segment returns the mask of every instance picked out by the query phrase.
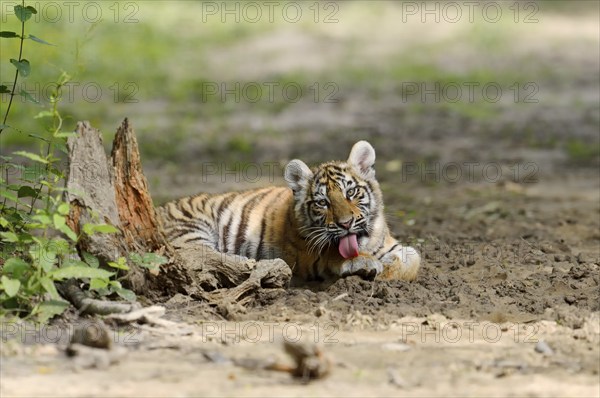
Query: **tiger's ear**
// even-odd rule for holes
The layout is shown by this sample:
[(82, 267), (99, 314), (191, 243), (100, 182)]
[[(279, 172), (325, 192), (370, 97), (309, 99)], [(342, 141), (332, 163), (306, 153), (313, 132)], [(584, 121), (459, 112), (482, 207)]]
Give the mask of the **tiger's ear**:
[(348, 163), (353, 166), (362, 178), (369, 179), (375, 179), (375, 173), (374, 167), (375, 161), (375, 149), (366, 141), (359, 141), (353, 146), (348, 159)]
[(295, 194), (303, 189), (307, 186), (308, 182), (313, 175), (312, 171), (309, 168), (305, 163), (298, 159), (294, 159), (288, 163), (285, 169), (284, 177), (289, 186)]

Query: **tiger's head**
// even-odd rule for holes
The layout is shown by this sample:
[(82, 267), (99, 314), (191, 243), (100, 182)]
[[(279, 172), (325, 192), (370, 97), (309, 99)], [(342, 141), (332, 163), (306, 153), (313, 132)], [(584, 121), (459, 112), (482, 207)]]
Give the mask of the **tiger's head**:
[(336, 245), (341, 256), (345, 258), (351, 258), (358, 255), (360, 249), (373, 233), (376, 220), (383, 218), (383, 205), (381, 192), (375, 177), (375, 150), (367, 141), (359, 141), (353, 146), (347, 161), (337, 161), (325, 163), (311, 170), (305, 163), (297, 159), (290, 161), (285, 170), (285, 179), (293, 192), (294, 200), (294, 213), (299, 226), (300, 235), (305, 239), (311, 252), (319, 253), (331, 245)]

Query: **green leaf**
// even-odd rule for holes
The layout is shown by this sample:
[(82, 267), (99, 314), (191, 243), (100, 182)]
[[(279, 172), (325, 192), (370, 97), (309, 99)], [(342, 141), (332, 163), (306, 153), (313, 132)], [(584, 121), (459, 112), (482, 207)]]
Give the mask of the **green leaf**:
[(168, 262), (168, 260), (166, 257), (158, 255), (154, 253), (145, 253), (141, 256), (136, 253), (131, 253), (129, 256), (132, 261), (141, 267), (147, 268), (151, 270), (157, 270), (162, 265)]
[(69, 138), (77, 135), (77, 133), (75, 132), (59, 132), (53, 135), (56, 137), (59, 138)]
[(90, 282), (90, 288), (91, 290), (104, 289), (108, 286), (108, 280), (104, 279), (93, 278)]
[(85, 235), (91, 236), (93, 234), (94, 230), (94, 224), (87, 223), (83, 225), (82, 229)]
[(54, 283), (50, 278), (44, 277), (39, 281), (44, 289), (50, 296), (53, 300), (58, 300), (61, 298), (60, 297), (56, 289), (56, 287)]
[(98, 268), (99, 266), (99, 261), (96, 257), (89, 253), (84, 251), (81, 252), (82, 256), (86, 264), (87, 263), (90, 267), (94, 268)]
[(94, 226), (93, 229), (95, 232), (107, 234), (112, 233), (116, 233), (120, 231), (115, 227), (111, 225), (107, 224), (100, 224)]
[(38, 221), (40, 224), (45, 225), (51, 225), (52, 223), (52, 221), (48, 215), (44, 214), (37, 214), (32, 217), (32, 218), (34, 221)]
[(68, 215), (69, 213), (69, 204), (65, 202), (63, 202), (58, 206), (57, 211), (62, 215)]
[(40, 254), (38, 258), (38, 262), (41, 267), (46, 273), (50, 272), (53, 268), (55, 263), (56, 263), (56, 254), (55, 252), (50, 250), (46, 247)]
[[(28, 214), (19, 212), (13, 209), (6, 209), (6, 213), (3, 215), (7, 218), (5, 219), (8, 224), (12, 223), (13, 224), (22, 224), (28, 222), (29, 222), (30, 218)], [(0, 225), (6, 227), (7, 225), (6, 226), (0, 217)]]
[(56, 280), (61, 280), (71, 278), (98, 278), (107, 279), (111, 277), (114, 273), (101, 269), (84, 266), (69, 266), (71, 267), (60, 268), (53, 271), (49, 273), (50, 277)]
[(113, 290), (122, 298), (128, 301), (132, 302), (136, 300), (136, 296), (134, 292), (128, 289), (122, 288), (118, 288)]
[(17, 202), (18, 200), (17, 196), (13, 194), (8, 191), (2, 190), (0, 190), (0, 196), (3, 197), (4, 197), (14, 202)]
[(34, 119), (37, 119), (45, 117), (52, 117), (54, 116), (54, 112), (50, 111), (40, 111), (36, 116), (35, 114)]
[(9, 231), (7, 232), (0, 232), (0, 236), (1, 236), (3, 241), (6, 242), (18, 242), (19, 240), (18, 236), (14, 233)]
[(13, 153), (16, 155), (22, 156), (27, 158), (47, 165), (48, 162), (49, 161), (36, 154), (30, 152), (24, 151), (17, 151)]
[(19, 36), (16, 32), (8, 31), (0, 31), (0, 37), (5, 38), (20, 38), (20, 34)]
[(42, 44), (54, 46), (54, 45), (46, 41), (35, 36), (30, 34), (28, 37), (30, 39), (34, 41)]
[(88, 223), (83, 225), (83, 231), (86, 235), (90, 236), (94, 234), (95, 233), (106, 233), (104, 234), (120, 232), (119, 231), (116, 227), (115, 227), (109, 224), (94, 224)]
[(16, 278), (20, 278), (24, 273), (30, 269), (30, 264), (20, 258), (16, 257), (12, 257), (7, 260), (4, 264), (3, 269), (4, 273), (10, 274)]
[(18, 292), (21, 285), (20, 281), (16, 279), (11, 279), (7, 277), (3, 274), (0, 280), (1, 280), (2, 287), (8, 296), (9, 297), (14, 297)]
[(14, 59), (10, 59), (10, 61), (17, 69), (22, 76), (26, 77), (30, 74), (31, 68), (29, 61), (26, 59), (18, 60)]
[(74, 259), (68, 258), (70, 259), (65, 259), (62, 264), (63, 268), (66, 267), (76, 266), (81, 267), (86, 267), (89, 265), (84, 262), (80, 260), (76, 259)]
[(68, 225), (64, 224), (59, 227), (56, 228), (63, 233), (73, 241), (77, 241), (77, 235), (71, 229)]
[(36, 134), (31, 133), (27, 136), (49, 143), (50, 141), (50, 140), (44, 137), (40, 136)]
[(20, 96), (31, 102), (35, 103), (39, 103), (39, 101), (37, 100), (27, 92), (23, 90), (22, 89), (19, 93)]
[(22, 172), (22, 176), (21, 180), (29, 182), (38, 182), (40, 178), (44, 178), (46, 175), (45, 168), (38, 165), (28, 166), (24, 168)]
[(62, 227), (66, 225), (66, 219), (63, 215), (57, 214), (53, 214), (53, 222), (56, 229), (60, 230)]
[(32, 312), (32, 314), (36, 315), (39, 322), (44, 323), (54, 316), (62, 314), (69, 306), (68, 302), (60, 300), (50, 300), (41, 303), (37, 306), (36, 306)]
[(70, 252), (70, 246), (69, 242), (68, 242), (62, 238), (58, 237), (55, 237), (50, 240), (47, 245), (49, 249), (57, 254), (57, 256), (62, 255), (68, 255)]
[(20, 187), (17, 193), (17, 194), (19, 198), (24, 197), (36, 197), (37, 195), (37, 191), (33, 188), (25, 185)]
[(111, 280), (110, 282), (109, 280), (109, 284), (113, 289), (121, 289), (122, 287), (121, 283), (119, 281), (115, 280)]
[(120, 257), (117, 262), (108, 262), (108, 265), (113, 268), (124, 270), (129, 270), (129, 268), (126, 264), (126, 260), (124, 257)]
[(29, 19), (31, 18), (32, 14), (37, 14), (37, 12), (35, 8), (31, 6), (24, 7), (21, 5), (16, 5), (15, 7), (14, 5), (14, 10), (15, 14), (17, 17), (21, 22), (25, 22)]

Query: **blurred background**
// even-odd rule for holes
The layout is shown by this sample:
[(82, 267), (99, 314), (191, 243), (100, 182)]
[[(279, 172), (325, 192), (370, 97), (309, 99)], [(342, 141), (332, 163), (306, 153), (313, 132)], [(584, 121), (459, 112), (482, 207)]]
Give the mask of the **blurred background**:
[[(426, 203), (448, 187), (506, 183), (516, 192), (524, 185), (542, 190), (592, 188), (597, 190), (599, 158), (599, 61), (599, 3), (595, 1), (435, 2), (354, 1), (350, 2), (209, 2), (179, 1), (25, 2), (39, 10), (26, 25), (26, 34), (32, 34), (54, 45), (26, 41), (23, 56), (31, 62), (31, 75), (20, 78), (16, 88), (28, 92), (38, 103), (15, 97), (6, 129), (0, 137), (3, 156), (22, 147), (37, 150), (39, 143), (27, 135), (43, 135), (45, 120), (32, 118), (47, 106), (52, 85), (64, 70), (72, 79), (65, 87), (59, 109), (65, 118), (64, 130), (72, 131), (77, 120), (88, 120), (103, 132), (107, 149), (121, 120), (127, 116), (136, 128), (145, 171), (156, 203), (201, 191), (218, 191), (281, 183), (281, 169), (288, 160), (297, 157), (311, 164), (333, 159), (345, 159), (354, 141), (367, 138), (378, 152), (377, 171), (393, 214), (407, 217), (420, 187), (427, 188)], [(1, 84), (11, 87), (14, 71), (9, 59), (18, 57), (18, 39), (1, 38)], [(12, 9), (19, 2), (3, 1), (1, 7), (2, 30), (17, 31), (21, 29)], [(10, 97), (2, 95), (2, 117)]]

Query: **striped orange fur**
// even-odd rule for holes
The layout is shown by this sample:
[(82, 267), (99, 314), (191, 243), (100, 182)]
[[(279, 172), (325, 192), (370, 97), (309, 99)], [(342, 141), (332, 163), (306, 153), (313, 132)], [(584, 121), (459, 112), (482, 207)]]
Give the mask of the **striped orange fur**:
[(367, 141), (359, 141), (353, 147), (347, 161), (337, 161), (325, 163), (311, 170), (301, 160), (293, 160), (286, 166), (285, 175), (288, 187), (272, 187), (219, 194), (201, 194), (167, 203), (158, 209), (168, 238), (176, 248), (188, 245), (202, 245), (223, 253), (234, 254), (258, 260), (281, 258), (291, 267), (295, 276), (309, 280), (341, 277), (356, 274), (365, 278), (414, 280), (420, 265), (420, 257), (415, 249), (402, 245), (390, 235), (384, 216), (382, 194), (374, 172), (375, 151)]

